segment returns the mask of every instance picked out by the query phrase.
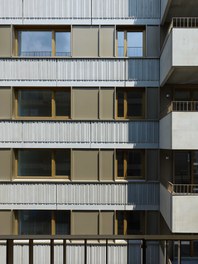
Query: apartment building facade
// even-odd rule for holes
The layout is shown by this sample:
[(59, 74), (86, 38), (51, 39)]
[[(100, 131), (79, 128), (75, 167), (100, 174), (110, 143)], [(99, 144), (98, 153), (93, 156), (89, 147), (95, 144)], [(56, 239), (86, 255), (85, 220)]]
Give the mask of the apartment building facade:
[(197, 18), (192, 18), (197, 7), (196, 0), (189, 5), (185, 1), (165, 0), (0, 0), (0, 250), (1, 262), (6, 264), (29, 263), (71, 264), (100, 263), (183, 263), (184, 260), (195, 261), (198, 253), (197, 249), (196, 234), (198, 229), (196, 207), (197, 202), (196, 189), (197, 159), (196, 114), (197, 109), (196, 50)]

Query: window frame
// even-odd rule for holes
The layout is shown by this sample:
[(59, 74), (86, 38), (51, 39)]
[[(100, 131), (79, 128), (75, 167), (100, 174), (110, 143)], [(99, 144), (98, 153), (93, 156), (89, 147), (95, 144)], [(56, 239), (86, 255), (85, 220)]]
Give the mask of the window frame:
[[(65, 87), (61, 88), (53, 87), (18, 87), (14, 88), (14, 106), (13, 117), (18, 120), (66, 120), (71, 119), (71, 107), (72, 109), (71, 102), (72, 102), (71, 97), (71, 87)], [(42, 90), (50, 91), (51, 93), (51, 116), (20, 116), (19, 113), (19, 92), (22, 91), (39, 91), (40, 90), (44, 91)], [(69, 115), (65, 116), (60, 116), (56, 115), (56, 103), (55, 96), (56, 92), (65, 92), (69, 93), (70, 104), (69, 107), (70, 111)]]
[[(68, 222), (69, 228), (69, 236), (71, 233), (71, 219), (72, 211), (70, 210), (52, 210), (47, 210), (49, 211), (51, 215), (50, 220), (50, 231), (51, 231), (49, 235), (57, 235), (56, 230), (56, 212), (61, 212), (59, 211), (66, 212), (67, 212), (69, 220), (69, 224)], [(30, 211), (32, 210), (27, 209), (25, 210), (18, 210), (14, 211), (14, 233), (17, 235), (19, 235), (20, 227), (20, 213), (23, 211)], [(40, 211), (36, 209), (32, 211), (34, 211)], [(44, 211), (43, 209), (42, 211)], [(64, 235), (63, 233), (62, 235)]]
[[(116, 28), (116, 45), (115, 43), (116, 51), (116, 57), (120, 57), (120, 58), (124, 57), (133, 58), (141, 58), (145, 57), (146, 51), (146, 31), (145, 27), (139, 27), (123, 26), (119, 26), (117, 27)], [(138, 32), (142, 33), (142, 56), (128, 56), (128, 44), (127, 33), (128, 33), (131, 32), (138, 33)], [(123, 56), (119, 56), (119, 54), (118, 47), (119, 49), (118, 42), (118, 32), (124, 32), (124, 43), (123, 50), (124, 48), (123, 54), (124, 52)]]
[[(116, 166), (115, 171), (116, 176), (116, 180), (135, 180), (139, 179), (144, 180), (146, 178), (145, 171), (146, 163), (145, 165), (146, 160), (145, 156), (146, 154), (144, 150), (137, 150), (121, 149), (117, 149), (116, 152), (115, 162)], [(133, 152), (139, 152), (141, 155), (141, 172), (142, 172), (141, 176), (133, 175), (135, 176), (128, 176), (127, 173), (128, 162), (127, 161), (128, 154), (130, 151)], [(118, 176), (118, 161), (117, 154), (118, 152), (122, 152), (123, 154), (123, 171), (124, 175), (120, 176)]]
[[(72, 33), (71, 26), (64, 25), (66, 26), (18, 26), (14, 27), (14, 40), (13, 51), (13, 55), (17, 57), (30, 58), (50, 58), (48, 57), (67, 58), (72, 57)], [(19, 32), (21, 32), (22, 31), (32, 32), (36, 31), (43, 32), (45, 31), (52, 32), (52, 37), (51, 42), (52, 48), (51, 52), (51, 56), (23, 56), (19, 55)], [(70, 55), (68, 56), (57, 56), (56, 53), (56, 36), (55, 38), (56, 32), (69, 32), (70, 34)]]
[[(120, 120), (126, 119), (125, 120), (145, 119), (146, 113), (145, 115), (146, 103), (145, 97), (146, 99), (145, 92), (145, 88), (132, 88), (126, 87), (128, 88), (116, 88), (116, 103), (115, 101), (116, 109), (116, 114), (115, 119)], [(141, 102), (142, 108), (141, 106), (142, 115), (138, 116), (129, 116), (127, 115), (128, 109), (128, 98), (127, 96), (128, 92), (132, 92), (130, 91), (136, 92), (140, 92), (141, 90), (142, 96)], [(118, 97), (118, 92), (123, 92), (124, 96), (124, 100), (123, 111), (124, 115), (121, 117), (118, 116), (118, 106), (119, 102)]]
[[(28, 179), (32, 179), (36, 180), (41, 179), (59, 179), (70, 180), (71, 178), (71, 149), (49, 149), (47, 150), (51, 151), (51, 175), (47, 176), (27, 176), (29, 175), (22, 176), (18, 175), (19, 161), (18, 155), (19, 151), (28, 150), (36, 150), (41, 151), (44, 149), (40, 149), (36, 148), (37, 149), (18, 149), (14, 150), (14, 175), (13, 175), (15, 179), (24, 179), (22, 180)], [(56, 169), (55, 152), (58, 150), (62, 150), (66, 152), (69, 158), (70, 164), (70, 174), (68, 175), (56, 175)]]

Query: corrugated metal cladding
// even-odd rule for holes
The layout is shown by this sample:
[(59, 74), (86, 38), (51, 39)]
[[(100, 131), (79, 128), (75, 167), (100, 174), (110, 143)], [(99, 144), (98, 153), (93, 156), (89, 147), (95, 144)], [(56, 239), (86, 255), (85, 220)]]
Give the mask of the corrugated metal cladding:
[[(108, 263), (126, 264), (129, 263), (137, 264), (141, 263), (141, 241), (129, 241), (129, 247), (127, 250), (127, 243), (113, 244), (109, 244), (108, 251)], [(104, 264), (106, 261), (106, 244), (87, 244), (87, 264)], [(84, 264), (84, 244), (68, 244), (66, 247), (66, 264)], [(50, 246), (49, 242), (37, 243), (34, 240), (33, 256), (34, 260), (33, 264), (50, 263)], [(29, 263), (29, 249), (28, 245), (23, 242), (19, 243), (15, 242), (14, 251), (14, 264), (25, 264)], [(159, 263), (159, 243), (155, 242), (147, 242), (147, 264)], [(54, 263), (63, 264), (63, 246), (61, 240), (59, 243), (55, 242), (54, 249)], [(6, 264), (6, 256), (5, 246), (0, 245), (0, 252), (5, 252), (1, 256), (1, 264)]]
[(144, 18), (160, 18), (160, 0), (128, 0), (129, 10), (129, 17)]
[(0, 141), (1, 145), (4, 143), (75, 143), (142, 143), (157, 144), (159, 136), (159, 125), (158, 121), (133, 121), (129, 122), (113, 121), (110, 122), (106, 121), (92, 121), (82, 122), (76, 121), (58, 122), (50, 121), (46, 122), (40, 121), (0, 121)]
[(156, 209), (159, 205), (159, 184), (155, 182), (129, 183), (114, 183), (110, 184), (104, 183), (90, 184), (86, 183), (71, 183), (60, 184), (54, 183), (52, 184), (48, 183), (4, 183), (0, 184), (0, 207), (3, 206), (5, 210), (7, 205), (10, 209), (10, 204), (13, 210), (16, 205), (25, 205), (34, 209), (35, 206), (39, 205), (44, 207), (48, 205), (54, 208), (59, 205), (125, 205), (135, 205), (141, 209), (144, 207), (144, 210), (149, 210), (151, 206)]
[(21, 18), (34, 19), (41, 18), (43, 19), (48, 18), (52, 19), (56, 18), (63, 19), (61, 18), (82, 19), (90, 19), (88, 18), (99, 19), (110, 18), (123, 19), (127, 18), (158, 19), (160, 16), (160, 0), (94, 0), (0, 0), (0, 7), (1, 5), (0, 14), (0, 18), (14, 18), (23, 19)]
[(33, 81), (81, 81), (118, 81), (123, 82), (128, 80), (139, 81), (159, 81), (159, 59), (144, 59), (140, 58), (136, 59), (69, 59), (23, 59), (0, 59), (0, 80), (5, 81), (22, 81), (26, 80)]

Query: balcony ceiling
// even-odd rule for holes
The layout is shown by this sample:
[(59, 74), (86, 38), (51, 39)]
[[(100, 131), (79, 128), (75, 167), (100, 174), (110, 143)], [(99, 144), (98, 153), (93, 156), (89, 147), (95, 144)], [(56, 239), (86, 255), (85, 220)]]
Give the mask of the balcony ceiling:
[(172, 84), (197, 84), (198, 82), (198, 67), (175, 67), (173, 71), (168, 80), (167, 79), (167, 83)]
[(198, 9), (197, 0), (172, 0), (172, 1), (171, 5), (167, 14), (166, 21), (166, 22), (170, 22), (173, 16), (174, 17), (198, 17)]

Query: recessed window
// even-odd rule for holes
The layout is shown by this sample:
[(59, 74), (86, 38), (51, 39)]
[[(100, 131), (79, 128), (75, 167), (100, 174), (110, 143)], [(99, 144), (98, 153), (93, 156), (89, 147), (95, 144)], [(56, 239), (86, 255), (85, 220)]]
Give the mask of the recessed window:
[(117, 223), (117, 234), (120, 235), (125, 235), (142, 234), (144, 231), (144, 214), (143, 212), (135, 211), (134, 212), (130, 211), (117, 211), (116, 215)]
[(117, 150), (116, 152), (117, 172), (117, 177), (120, 178), (129, 178), (131, 179), (144, 178), (144, 155), (143, 151), (137, 150)]
[(71, 56), (71, 48), (70, 41), (71, 35), (70, 31), (45, 30), (40, 31), (36, 30), (19, 30), (17, 35), (17, 39), (18, 47), (16, 51), (17, 55), (20, 56), (31, 57), (38, 56), (44, 56), (42, 57), (49, 56), (62, 56), (66, 57)]
[(52, 89), (20, 89), (16, 91), (16, 107), (17, 111), (16, 116), (19, 117), (47, 117), (51, 118), (60, 117), (70, 118), (70, 91), (69, 89), (65, 89), (63, 88), (62, 90)]
[(62, 150), (56, 149), (58, 150), (54, 150), (46, 149), (48, 150), (40, 149), (22, 149), (24, 150), (19, 150), (16, 152), (16, 156), (17, 160), (16, 159), (17, 169), (17, 176), (26, 177), (56, 177), (58, 176), (69, 177), (70, 173), (70, 151), (68, 150)]
[(144, 90), (140, 88), (138, 89), (131, 89), (133, 88), (127, 89), (120, 89), (118, 88), (116, 93), (117, 107), (117, 118), (127, 119), (140, 118), (144, 118), (144, 107), (145, 109), (144, 102)]
[(40, 210), (26, 210), (22, 211), (18, 211), (18, 234), (23, 235), (51, 235), (58, 234), (62, 235), (66, 234), (70, 234), (70, 215), (69, 211), (50, 211), (44, 210), (46, 211)]
[(133, 31), (122, 29), (121, 29), (117, 31), (117, 51), (118, 57), (142, 57), (144, 52), (143, 35), (144, 37), (143, 31)]

